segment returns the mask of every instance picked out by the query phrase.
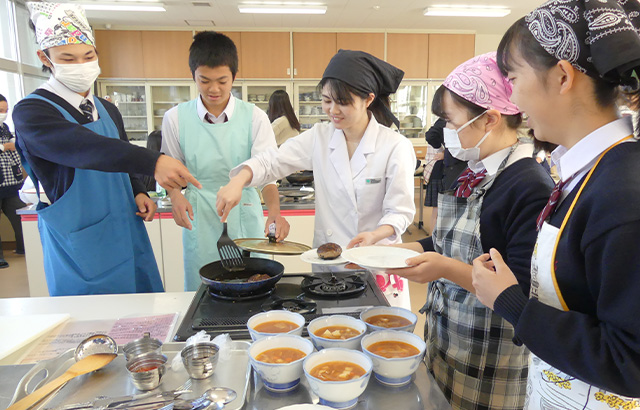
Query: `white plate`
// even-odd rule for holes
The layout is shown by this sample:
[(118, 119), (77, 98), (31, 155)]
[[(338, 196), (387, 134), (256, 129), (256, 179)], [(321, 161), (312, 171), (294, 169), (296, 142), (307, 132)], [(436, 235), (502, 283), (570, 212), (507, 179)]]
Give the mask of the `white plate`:
[(297, 405), (292, 405), (284, 407), (277, 409), (278, 410), (324, 410), (324, 409), (328, 410), (332, 410), (332, 408), (330, 407), (325, 406), (317, 404), (295, 404)]
[(341, 256), (350, 262), (357, 264), (366, 269), (373, 270), (383, 270), (397, 268), (404, 268), (408, 266), (405, 262), (408, 259), (420, 255), (419, 253), (412, 250), (389, 246), (377, 246), (372, 246), (358, 247), (345, 250)]
[(333, 265), (344, 264), (348, 262), (342, 255), (335, 259), (329, 260), (320, 258), (317, 253), (317, 248), (314, 248), (305, 252), (300, 255), (300, 259), (305, 262), (312, 264)]

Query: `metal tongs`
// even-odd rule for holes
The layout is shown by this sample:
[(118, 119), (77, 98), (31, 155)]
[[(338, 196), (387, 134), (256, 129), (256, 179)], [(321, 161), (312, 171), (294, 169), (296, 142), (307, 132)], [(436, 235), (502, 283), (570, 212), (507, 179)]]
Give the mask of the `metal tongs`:
[[(190, 392), (190, 390), (177, 390), (158, 393), (147, 393), (136, 395), (123, 396), (110, 398), (108, 397), (100, 396), (91, 401), (60, 406), (45, 410), (73, 410), (96, 409), (102, 410), (131, 409), (139, 410), (150, 409), (160, 409), (171, 403), (176, 402), (180, 395)], [(183, 406), (176, 406), (176, 408), (183, 408), (190, 409), (197, 406), (201, 403), (196, 403), (197, 399), (192, 402), (185, 400), (179, 400)]]

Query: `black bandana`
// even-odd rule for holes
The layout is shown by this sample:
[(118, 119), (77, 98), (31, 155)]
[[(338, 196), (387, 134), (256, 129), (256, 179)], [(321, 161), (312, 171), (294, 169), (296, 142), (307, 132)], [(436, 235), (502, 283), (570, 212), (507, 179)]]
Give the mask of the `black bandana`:
[(637, 90), (640, 86), (639, 74), (640, 62), (640, 2), (636, 0), (550, 0), (531, 12), (525, 19), (531, 33), (544, 49), (559, 60), (567, 60), (577, 69), (590, 76), (604, 79), (612, 83), (624, 86), (631, 90)]
[(323, 75), (323, 79), (327, 78), (331, 78), (340, 80), (357, 90), (366, 93), (372, 93), (377, 97), (371, 105), (375, 104), (383, 108), (384, 115), (390, 119), (399, 127), (399, 121), (381, 101), (379, 97), (385, 97), (396, 92), (404, 75), (404, 72), (388, 63), (362, 51), (342, 50), (332, 57)]

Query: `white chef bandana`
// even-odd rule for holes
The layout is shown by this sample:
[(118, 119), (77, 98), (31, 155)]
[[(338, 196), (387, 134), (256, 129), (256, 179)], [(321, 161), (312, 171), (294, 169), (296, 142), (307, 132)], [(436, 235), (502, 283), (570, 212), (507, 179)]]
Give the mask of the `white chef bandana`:
[(42, 50), (57, 46), (72, 44), (84, 44), (95, 46), (93, 34), (87, 19), (83, 8), (77, 4), (54, 3), (48, 2), (27, 2), (30, 13), (30, 18), (35, 26), (36, 40)]

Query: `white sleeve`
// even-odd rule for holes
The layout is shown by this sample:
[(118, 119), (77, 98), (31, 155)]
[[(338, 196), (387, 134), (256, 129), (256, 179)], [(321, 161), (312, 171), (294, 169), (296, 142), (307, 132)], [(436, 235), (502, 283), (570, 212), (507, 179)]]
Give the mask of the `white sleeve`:
[(180, 139), (178, 121), (178, 107), (173, 107), (165, 113), (162, 123), (162, 139), (161, 152), (174, 158), (180, 160), (184, 165), (185, 161), (185, 157), (180, 146)]
[(314, 149), (315, 139), (315, 128), (314, 128), (286, 141), (279, 149), (272, 147), (267, 150), (256, 155), (231, 170), (230, 177), (235, 176), (244, 166), (248, 166), (253, 171), (253, 178), (249, 186), (253, 187), (263, 185), (269, 181), (273, 181), (287, 176), (294, 172), (302, 170), (309, 170), (313, 168), (312, 161), (312, 154)]
[(383, 216), (377, 226), (385, 225), (389, 225), (393, 227), (395, 231), (395, 236), (387, 239), (394, 240), (403, 234), (413, 221), (416, 210), (414, 200), (414, 172), (416, 161), (415, 152), (411, 143), (405, 139), (395, 146), (390, 155), (389, 166), (385, 175), (387, 190), (383, 202)]
[[(273, 149), (277, 149), (277, 146), (273, 129), (267, 115), (263, 110), (254, 105), (252, 115), (252, 139), (251, 156), (254, 157), (259, 154)], [(275, 184), (276, 180), (274, 179), (263, 182), (265, 184), (259, 184), (260, 188), (264, 188), (264, 186), (271, 184)]]

